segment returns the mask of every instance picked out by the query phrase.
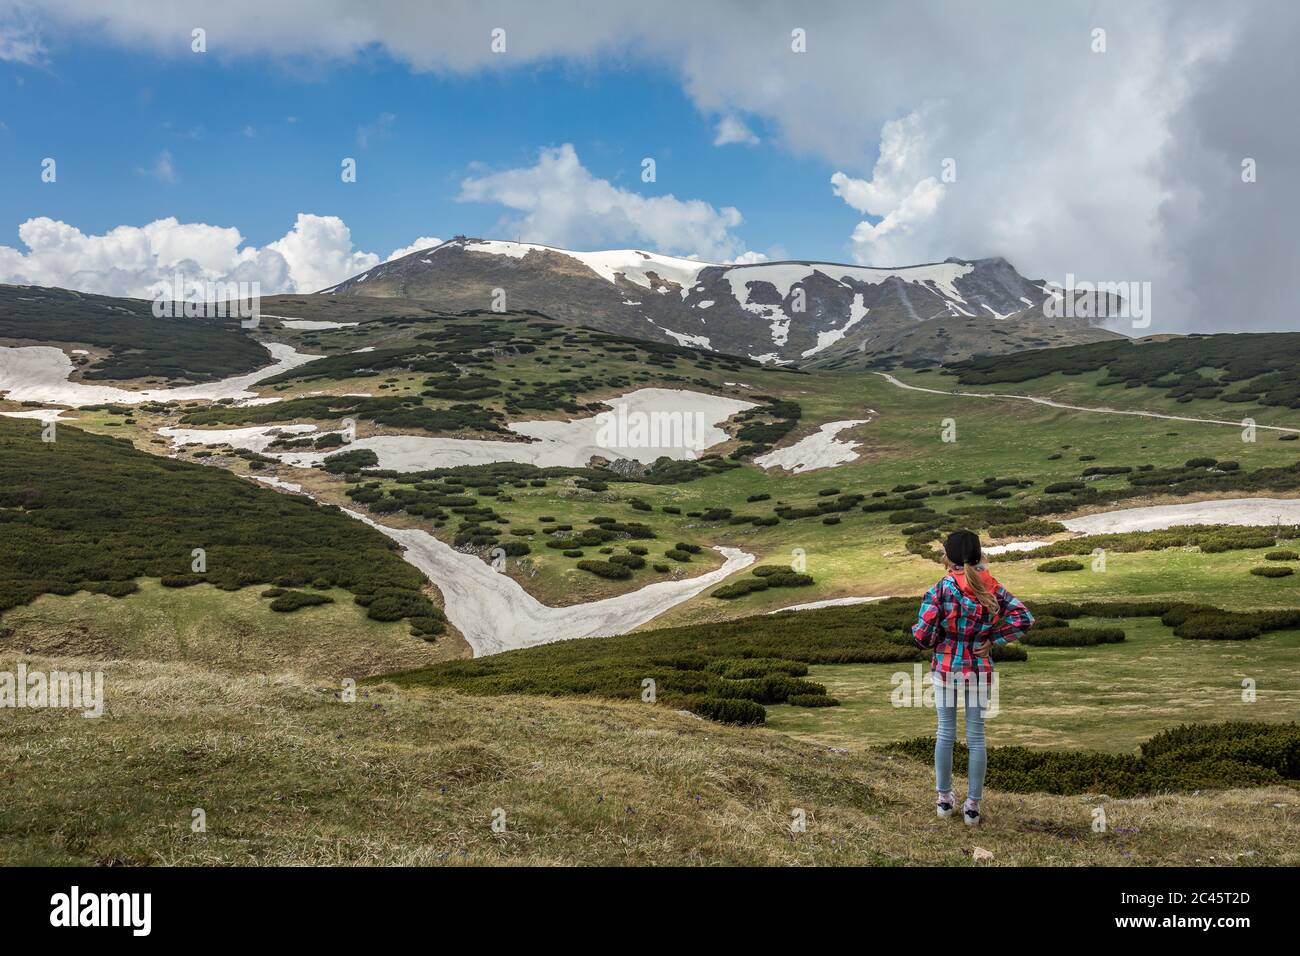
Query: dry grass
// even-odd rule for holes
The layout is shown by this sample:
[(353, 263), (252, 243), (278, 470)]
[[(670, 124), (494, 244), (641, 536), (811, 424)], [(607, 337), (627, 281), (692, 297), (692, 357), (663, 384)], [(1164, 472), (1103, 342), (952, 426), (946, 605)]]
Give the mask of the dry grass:
[[(1293, 865), (1300, 861), (1296, 823), (1300, 794), (1289, 787), (1105, 802), (1110, 832), (1090, 831), (1094, 799), (991, 793), (985, 828), (975, 833), (932, 814), (930, 772), (924, 765), (875, 753), (842, 753), (765, 730), (723, 727), (652, 705), (524, 698), (471, 698), (449, 693), (422, 697), (383, 685), (361, 691), (351, 704), (335, 697), (336, 687), (288, 673), (273, 676), (215, 671), (206, 665), (174, 660), (120, 662), (29, 655), (28, 668), (106, 670), (108, 712), (97, 720), (59, 711), (11, 711), (0, 722), (0, 864), (735, 864), (739, 865), (967, 863), (976, 845), (994, 852), (994, 863), (1031, 865), (1231, 863)], [(206, 833), (191, 832), (193, 808), (206, 812)], [(806, 811), (807, 832), (790, 830), (794, 810)], [(497, 807), (505, 812), (505, 833), (490, 826)], [(15, 655), (2, 655), (0, 670), (13, 670)]]

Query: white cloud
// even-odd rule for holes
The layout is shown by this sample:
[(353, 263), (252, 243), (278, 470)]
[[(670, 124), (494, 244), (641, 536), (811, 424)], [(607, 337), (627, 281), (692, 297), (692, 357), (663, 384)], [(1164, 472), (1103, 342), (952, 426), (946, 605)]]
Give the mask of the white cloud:
[[(1029, 4), (1016, 0), (918, 5), (911, 0), (803, 5), (796, 17), (808, 36), (806, 55), (789, 49), (790, 5), (664, 0), (655, 4), (585, 0), (566, 3), (357, 4), (351, 0), (314, 0), (310, 18), (295, 4), (268, 4), (263, 0), (173, 0), (165, 5), (145, 0), (42, 0), (39, 21), (78, 28), (100, 38), (181, 58), (189, 47), (179, 42), (198, 21), (223, 40), (224, 56), (359, 58), (379, 49), (419, 70), (460, 73), (554, 61), (648, 63), (675, 72), (701, 115), (761, 117), (771, 139), (875, 189), (843, 187), (846, 202), (883, 203), (894, 179), (873, 169), (890, 123), (925, 107), (936, 156), (956, 158), (958, 175), (935, 210), (933, 189), (916, 189), (936, 168), (904, 181), (866, 237), (869, 246), (888, 242), (920, 259), (1002, 254), (1029, 276), (1061, 279), (1066, 271), (1094, 279), (1148, 279), (1181, 292), (1187, 303), (1178, 321), (1223, 326), (1225, 311), (1206, 289), (1238, 290), (1230, 311), (1247, 325), (1291, 298), (1289, 269), (1255, 268), (1261, 241), (1294, 235), (1298, 188), (1289, 175), (1263, 176), (1294, 167), (1293, 124), (1279, 120), (1277, 90), (1293, 89), (1296, 57), (1286, 55), (1300, 26), (1300, 7), (1290, 0), (1229, 4), (1207, 0), (1095, 0), (1086, 4)], [(1224, 170), (1260, 152), (1262, 177), (1248, 197)], [(504, 22), (509, 31), (509, 57), (490, 53), (488, 31)], [(541, 209), (528, 212), (563, 235), (582, 235), (577, 224), (545, 218)], [(1108, 33), (1108, 53), (1092, 53), (1090, 32), (1100, 24)], [(1232, 234), (1239, 256), (1215, 255), (1227, 228)], [(1271, 247), (1285, 261), (1296, 257), (1290, 238)], [(1230, 102), (1221, 91), (1238, 86), (1251, 95)]]
[(395, 250), (387, 257), (386, 262), (390, 262), (408, 255), (412, 253), (433, 247), (442, 244), (443, 240), (436, 237), (420, 237), (409, 245)]
[(911, 247), (916, 236), (934, 217), (944, 197), (945, 187), (927, 170), (938, 169), (938, 159), (931, 155), (929, 134), (923, 112), (915, 111), (904, 118), (886, 123), (882, 130), (879, 154), (870, 180), (856, 179), (838, 170), (831, 177), (832, 191), (856, 211), (879, 218), (878, 222), (862, 220), (851, 236), (854, 260), (864, 264), (901, 265), (921, 260), (925, 254)]
[(282, 238), (268, 245), (268, 249), (278, 252), (288, 264), (296, 292), (317, 291), (336, 284), (344, 279), (365, 271), (380, 263), (379, 257), (372, 253), (353, 251), (350, 230), (342, 220), (333, 216), (318, 216), (300, 213), (292, 230)]
[(762, 252), (747, 251), (732, 259), (724, 260), (723, 264), (730, 265), (748, 265), (768, 261), (768, 256)]
[(0, 282), (63, 287), (104, 294), (148, 298), (155, 282), (169, 282), (176, 271), (192, 281), (258, 281), (263, 294), (282, 292), (312, 293), (372, 267), (380, 262), (378, 255), (353, 250), (349, 228), (339, 218), (300, 214), (291, 232), (262, 248), (245, 245), (240, 230), (166, 218), (141, 226), (119, 226), (101, 235), (88, 235), (66, 223), (42, 217), (28, 220), (19, 227), (19, 236), (28, 252), (0, 245)]
[(733, 114), (727, 114), (720, 119), (717, 125), (713, 145), (718, 146), (733, 144), (755, 145), (759, 143), (759, 139), (742, 119)]
[(162, 149), (150, 170), (143, 171), (162, 182), (173, 183), (177, 178), (171, 152), (167, 149)]
[[(24, 17), (14, 15), (0, 22), (0, 61), (12, 62), (27, 65), (37, 65), (45, 59), (45, 50), (35, 27)], [(1, 14), (4, 7), (0, 7)]]
[(523, 215), (503, 220), (499, 228), (502, 236), (575, 249), (588, 249), (624, 245), (646, 245), (666, 253), (697, 256), (713, 262), (742, 254), (743, 242), (730, 231), (744, 220), (734, 207), (715, 208), (702, 200), (680, 200), (672, 196), (645, 196), (596, 177), (582, 165), (572, 144), (542, 150), (535, 165), (472, 176), (463, 180), (459, 200), (498, 204)]

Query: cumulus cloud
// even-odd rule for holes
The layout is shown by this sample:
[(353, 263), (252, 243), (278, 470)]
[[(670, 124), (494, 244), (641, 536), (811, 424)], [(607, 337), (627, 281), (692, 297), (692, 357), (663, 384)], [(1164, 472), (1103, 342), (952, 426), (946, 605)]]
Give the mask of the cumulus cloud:
[(731, 206), (717, 209), (702, 200), (680, 200), (672, 196), (645, 196), (595, 176), (583, 166), (572, 144), (542, 150), (535, 165), (472, 176), (462, 181), (459, 200), (498, 204), (522, 214), (502, 220), (501, 235), (574, 249), (591, 249), (609, 245), (644, 244), (664, 252), (716, 260), (732, 258), (744, 252), (742, 241), (730, 231), (743, 222), (740, 212)]
[(395, 250), (389, 255), (385, 261), (392, 261), (403, 257), (415, 252), (430, 248), (442, 244), (443, 240), (436, 237), (420, 237), (411, 244)]
[(769, 257), (764, 253), (752, 251), (747, 251), (734, 258), (725, 260), (721, 264), (732, 265), (748, 265), (768, 261)]
[(376, 254), (353, 250), (350, 230), (342, 220), (333, 216), (318, 216), (300, 213), (292, 230), (282, 238), (268, 245), (269, 249), (280, 254), (288, 264), (295, 286), (294, 291), (317, 291), (335, 284), (345, 278), (365, 271), (380, 263)]
[[(41, 18), (179, 58), (187, 53), (183, 39), (197, 21), (223, 41), (215, 56), (357, 58), (379, 49), (418, 70), (465, 73), (567, 59), (586, 64), (633, 58), (675, 72), (702, 116), (758, 116), (773, 141), (883, 192), (892, 180), (875, 169), (888, 125), (923, 108), (933, 156), (955, 159), (958, 178), (938, 192), (917, 185), (938, 170), (924, 170), (879, 215), (869, 213), (845, 248), (858, 257), (889, 244), (908, 260), (1003, 254), (1029, 276), (1062, 279), (1066, 271), (1094, 280), (1144, 279), (1183, 296), (1180, 310), (1156, 310), (1154, 332), (1192, 325), (1225, 327), (1224, 303), (1205, 291), (1233, 288), (1232, 328), (1257, 326), (1289, 296), (1299, 184), (1268, 171), (1294, 167), (1296, 143), (1277, 96), (1294, 87), (1294, 39), (1300, 31), (1300, 9), (1290, 0), (1266, 0), (1230, 5), (1210, 0), (1096, 0), (1087, 4), (1026, 4), (1023, 0), (830, 2), (800, 6), (741, 2), (574, 0), (561, 6), (507, 1), (422, 5), (317, 0), (309, 19), (294, 5), (251, 0), (175, 0), (165, 5), (139, 0), (42, 0)], [(1226, 191), (1227, 166), (1261, 153), (1261, 178), (1253, 193)], [(508, 55), (491, 54), (488, 33), (499, 25), (508, 30)], [(796, 24), (807, 33), (806, 53), (792, 52), (789, 33)], [(584, 229), (561, 218), (550, 222), (563, 236), (582, 236)], [(1093, 53), (1092, 30), (1106, 29), (1107, 52)], [(1213, 254), (1226, 235), (1234, 244), (1232, 254)], [(868, 205), (846, 181), (843, 197)], [(1228, 88), (1250, 94), (1232, 100)]]
[(905, 118), (886, 123), (882, 131), (879, 155), (870, 180), (854, 178), (839, 170), (831, 176), (832, 191), (856, 211), (879, 218), (860, 222), (852, 234), (853, 257), (859, 264), (900, 265), (919, 260), (910, 246), (913, 239), (934, 217), (944, 196), (944, 186), (928, 170), (937, 168), (938, 162), (931, 154), (929, 133), (922, 112), (914, 111)]
[(717, 125), (713, 145), (718, 146), (733, 144), (741, 144), (751, 146), (759, 143), (759, 139), (743, 120), (733, 114), (727, 114), (720, 119)]
[(86, 234), (66, 223), (43, 217), (28, 220), (19, 227), (19, 237), (27, 251), (0, 245), (0, 282), (62, 287), (110, 295), (149, 298), (156, 282), (170, 282), (178, 271), (189, 281), (259, 282), (262, 294), (315, 292), (375, 266), (380, 260), (376, 254), (353, 250), (349, 227), (336, 217), (299, 214), (293, 228), (284, 237), (263, 247), (247, 246), (238, 228), (179, 222), (174, 216), (141, 226), (119, 226), (103, 234)]

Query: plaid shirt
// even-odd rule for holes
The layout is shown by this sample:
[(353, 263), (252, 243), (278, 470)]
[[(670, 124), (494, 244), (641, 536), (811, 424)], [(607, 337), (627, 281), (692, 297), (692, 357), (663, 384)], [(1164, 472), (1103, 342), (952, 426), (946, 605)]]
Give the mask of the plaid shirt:
[(977, 601), (963, 593), (952, 575), (947, 575), (924, 595), (916, 624), (912, 628), (913, 637), (923, 649), (933, 649), (932, 672), (934, 681), (942, 681), (955, 672), (964, 680), (974, 675), (991, 673), (994, 669), (991, 657), (976, 658), (972, 652), (975, 643), (991, 640), (1000, 646), (1012, 642), (1033, 625), (1033, 617), (1024, 604), (999, 585), (993, 590), (1001, 612), (995, 618)]

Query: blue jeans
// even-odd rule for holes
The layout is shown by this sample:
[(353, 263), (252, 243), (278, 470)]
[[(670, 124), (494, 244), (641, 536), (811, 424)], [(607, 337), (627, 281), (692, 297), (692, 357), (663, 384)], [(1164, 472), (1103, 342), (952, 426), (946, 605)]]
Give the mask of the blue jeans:
[[(959, 681), (955, 689), (935, 685), (935, 701), (938, 718), (935, 749), (936, 790), (945, 793), (952, 788), (953, 749), (956, 736), (957, 697), (961, 696), (962, 685)], [(982, 790), (987, 764), (984, 719), (978, 686), (972, 682), (965, 685), (966, 741), (969, 753), (968, 766), (968, 799), (978, 801), (982, 798)]]

